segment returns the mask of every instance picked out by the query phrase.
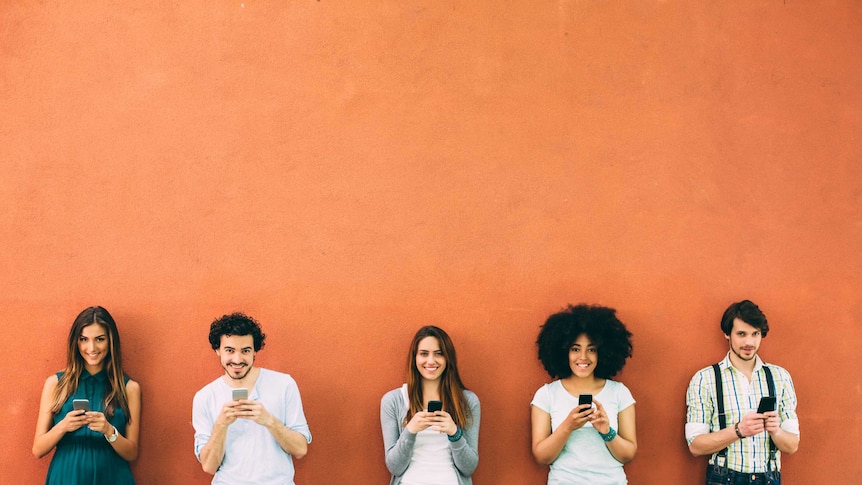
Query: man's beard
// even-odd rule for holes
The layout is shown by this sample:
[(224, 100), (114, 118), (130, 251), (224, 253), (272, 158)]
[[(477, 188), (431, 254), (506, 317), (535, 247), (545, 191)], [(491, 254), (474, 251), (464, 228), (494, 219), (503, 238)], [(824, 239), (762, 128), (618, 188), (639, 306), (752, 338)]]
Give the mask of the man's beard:
[(754, 349), (753, 353), (752, 353), (750, 358), (747, 358), (740, 354), (735, 348), (731, 347), (731, 351), (739, 358), (744, 361), (750, 361), (755, 359), (757, 355), (757, 353), (759, 349)]
[(233, 372), (236, 370), (229, 366), (225, 366), (226, 374), (233, 380), (241, 380), (245, 378), (253, 367), (253, 360), (252, 363), (246, 365), (245, 370), (241, 375), (237, 375)]

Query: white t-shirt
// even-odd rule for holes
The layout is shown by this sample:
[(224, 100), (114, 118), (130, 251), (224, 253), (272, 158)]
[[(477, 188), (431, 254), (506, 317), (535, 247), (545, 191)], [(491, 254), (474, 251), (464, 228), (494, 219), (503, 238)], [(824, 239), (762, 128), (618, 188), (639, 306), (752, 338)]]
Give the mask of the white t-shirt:
[[(593, 428), (592, 423), (587, 422), (583, 427), (572, 432), (556, 460), (551, 464), (548, 479), (548, 485), (562, 485), (580, 483), (595, 485), (619, 485), (627, 483), (622, 464), (613, 457), (599, 433)], [(560, 379), (539, 388), (530, 404), (550, 414), (552, 431), (556, 430), (574, 408), (578, 406), (578, 397), (570, 394), (563, 386)], [(618, 413), (635, 403), (630, 391), (621, 383), (608, 379), (600, 392), (593, 399), (602, 403), (611, 427), (618, 431)]]
[[(222, 462), (212, 481), (214, 485), (235, 485), (242, 484), (265, 485), (293, 485), (294, 469), (292, 457), (284, 451), (267, 428), (247, 419), (237, 419), (228, 429), (225, 441), (225, 454)], [(297, 384), (289, 375), (267, 369), (261, 368), (255, 386), (249, 390), (249, 398), (262, 404), (269, 413), (287, 427), (301, 434), (311, 443), (311, 434), (305, 417)], [(208, 442), (215, 422), (224, 403), (232, 400), (232, 389), (220, 376), (196, 393), (193, 400), (194, 451), (199, 460), (201, 450)]]

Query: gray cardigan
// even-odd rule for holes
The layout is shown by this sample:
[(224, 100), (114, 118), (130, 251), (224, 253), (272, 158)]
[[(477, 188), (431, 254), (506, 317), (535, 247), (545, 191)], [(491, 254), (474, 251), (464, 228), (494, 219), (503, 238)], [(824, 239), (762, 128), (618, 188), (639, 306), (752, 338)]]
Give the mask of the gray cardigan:
[[(405, 400), (402, 388), (397, 388), (385, 394), (381, 400), (380, 415), (385, 451), (385, 460), (387, 467), (392, 474), (390, 485), (398, 485), (410, 462), (416, 437), (402, 425), (408, 409), (408, 405)], [(453, 461), (457, 471), (459, 485), (472, 485), (471, 477), (478, 464), (478, 441), (480, 422), (480, 405), (479, 400), (475, 393), (465, 389), (464, 393), (469, 406), (469, 427), (462, 429), (463, 437), (457, 441), (449, 443)]]

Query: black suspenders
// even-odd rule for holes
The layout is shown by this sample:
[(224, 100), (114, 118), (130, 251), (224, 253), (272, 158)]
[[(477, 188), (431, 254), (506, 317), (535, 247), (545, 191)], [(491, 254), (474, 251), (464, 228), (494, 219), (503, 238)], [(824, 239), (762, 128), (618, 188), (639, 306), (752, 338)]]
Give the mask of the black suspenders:
[[(719, 429), (723, 429), (726, 428), (726, 418), (724, 408), (724, 403), (723, 386), (720, 368), (718, 363), (712, 365), (715, 375), (716, 396), (717, 402)], [(727, 448), (724, 448), (717, 453), (716, 465), (719, 458), (724, 457), (726, 462)]]
[[(712, 366), (715, 374), (717, 406), (718, 412), (719, 429), (726, 429), (726, 417), (724, 409), (724, 403), (723, 386), (719, 364), (717, 363)], [(761, 367), (764, 370), (767, 382), (769, 397), (775, 397), (775, 386), (773, 377), (771, 371), (768, 366), (764, 365)], [(769, 441), (769, 456), (768, 469), (775, 457), (776, 448), (770, 436)], [(724, 457), (727, 463), (727, 447), (716, 453), (716, 458)]]

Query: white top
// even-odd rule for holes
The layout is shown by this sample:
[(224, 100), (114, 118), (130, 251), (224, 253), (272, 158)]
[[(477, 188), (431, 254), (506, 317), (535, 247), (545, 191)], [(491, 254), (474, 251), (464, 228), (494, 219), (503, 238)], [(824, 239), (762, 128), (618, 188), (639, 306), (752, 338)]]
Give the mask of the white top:
[[(616, 460), (607, 448), (606, 444), (589, 421), (583, 427), (572, 432), (556, 460), (551, 464), (547, 485), (587, 484), (594, 485), (619, 485), (628, 483), (621, 463)], [(538, 389), (531, 404), (551, 415), (551, 431), (556, 430), (574, 408), (578, 406), (578, 397), (570, 395), (559, 379)], [(635, 403), (630, 391), (621, 383), (607, 379), (604, 388), (593, 397), (603, 405), (611, 427), (618, 431), (618, 413)]]
[[(247, 419), (237, 419), (228, 429), (225, 441), (225, 456), (212, 481), (213, 485), (293, 485), (294, 469), (292, 457), (283, 450), (267, 428)], [(304, 415), (299, 390), (294, 380), (287, 374), (261, 368), (254, 388), (249, 390), (249, 398), (263, 404), (267, 411), (287, 427), (302, 434), (310, 444), (312, 437)], [(232, 388), (219, 376), (195, 394), (193, 402), (194, 450), (199, 460), (201, 450), (209, 441), (212, 429), (224, 403), (232, 400)]]
[[(415, 443), (409, 465), (401, 479), (401, 485), (458, 485), (458, 478), (455, 466), (453, 461), (448, 439), (446, 434), (428, 428), (417, 433)], [(402, 391), (405, 402), (409, 402), (406, 390), (406, 385), (403, 385)]]

